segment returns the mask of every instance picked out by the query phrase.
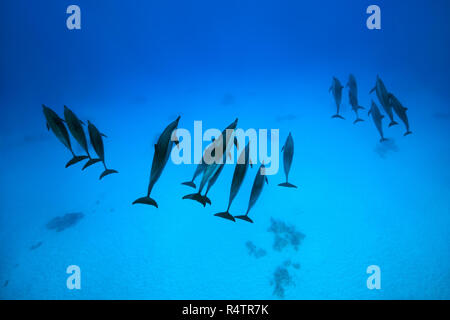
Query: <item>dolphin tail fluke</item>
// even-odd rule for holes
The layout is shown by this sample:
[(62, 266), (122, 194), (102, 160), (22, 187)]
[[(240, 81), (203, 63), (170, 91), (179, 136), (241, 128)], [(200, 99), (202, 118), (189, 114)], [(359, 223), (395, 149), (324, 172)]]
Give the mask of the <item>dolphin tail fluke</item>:
[(246, 215), (240, 215), (238, 216), (234, 216), (234, 218), (240, 219), (248, 222), (253, 223), (253, 220), (251, 219)]
[(65, 166), (66, 168), (88, 158), (88, 156), (74, 156), (70, 161), (69, 160)]
[(286, 183), (281, 183), (277, 185), (279, 186), (292, 188), (296, 188), (298, 187), (288, 182), (284, 182)]
[(194, 182), (193, 181), (189, 181), (187, 182), (183, 182), (182, 185), (185, 185), (193, 188), (196, 189), (196, 186)]
[(228, 212), (219, 212), (221, 213), (217, 213), (213, 216), (216, 216), (226, 219), (230, 220), (234, 222), (235, 222), (235, 220), (233, 216)]
[(403, 136), (406, 136), (412, 134), (412, 131), (409, 131), (409, 130), (403, 134), (405, 135)]
[(148, 196), (147, 197), (143, 197), (139, 198), (132, 203), (133, 205), (136, 204), (143, 204), (155, 206), (157, 209), (158, 207), (156, 201)]
[(393, 119), (389, 125), (389, 127), (396, 125), (397, 125), (399, 124), (395, 121)]
[(364, 121), (363, 119), (359, 118), (357, 118), (353, 123), (353, 124), (357, 124), (356, 123)]
[(92, 165), (96, 163), (101, 161), (101, 159), (91, 159), (83, 166), (82, 170), (83, 170)]
[(345, 120), (346, 119), (342, 116), (338, 114), (333, 115), (331, 118), (337, 118)]
[(206, 204), (212, 205), (211, 204), (211, 200), (205, 195), (203, 196), (202, 197), (202, 203), (205, 208)]
[(380, 140), (381, 143), (385, 141), (389, 140), (389, 139), (382, 137)]
[(104, 177), (110, 174), (117, 173), (118, 173), (118, 171), (111, 169), (107, 169), (100, 175), (99, 180), (100, 180)]
[(183, 199), (187, 199), (194, 200), (200, 203), (205, 206), (206, 201), (204, 196), (203, 196), (199, 193), (193, 193), (195, 194), (190, 194), (183, 196), (182, 200)]

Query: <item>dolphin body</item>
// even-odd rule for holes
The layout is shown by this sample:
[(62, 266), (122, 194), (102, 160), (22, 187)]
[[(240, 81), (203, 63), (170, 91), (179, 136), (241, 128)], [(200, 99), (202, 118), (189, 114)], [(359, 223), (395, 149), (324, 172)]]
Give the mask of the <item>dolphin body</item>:
[(389, 139), (384, 138), (382, 127), (382, 120), (384, 117), (385, 116), (381, 114), (379, 109), (378, 107), (372, 99), (372, 104), (370, 109), (368, 113), (368, 115), (372, 114), (372, 118), (375, 125), (380, 134), (381, 137), (380, 142), (382, 142), (387, 140)]
[[(94, 150), (98, 156), (100, 158), (92, 160), (97, 160), (93, 163), (101, 161), (103, 164), (105, 169), (103, 173), (100, 175), (99, 179), (101, 179), (107, 175), (114, 173), (118, 173), (118, 171), (111, 169), (107, 169), (105, 162), (104, 147), (102, 136), (106, 137), (104, 134), (100, 133), (98, 129), (89, 121), (88, 122), (88, 131), (90, 139), (91, 144)], [(87, 164), (86, 164), (84, 168), (85, 168)], [(91, 161), (90, 159), (89, 162)]]
[(407, 108), (405, 108), (393, 94), (389, 93), (389, 100), (391, 105), (393, 109), (397, 115), (403, 122), (405, 125), (407, 130), (404, 134), (404, 136), (411, 134), (412, 134), (409, 127), (409, 122), (406, 114)]
[(208, 203), (211, 204), (210, 200), (206, 195), (201, 195), (202, 190), (209, 181), (209, 180), (215, 178), (212, 184), (211, 182), (209, 189), (212, 186), (220, 173), (221, 172), (217, 173), (218, 170), (222, 171), (221, 165), (225, 163), (227, 154), (230, 147), (232, 147), (228, 145), (233, 141), (237, 145), (236, 139), (231, 139), (237, 126), (238, 120), (237, 117), (234, 122), (230, 124), (227, 128), (223, 130), (221, 136), (214, 140), (213, 144), (210, 144), (207, 150), (212, 150), (210, 153), (205, 151), (205, 154), (211, 154), (215, 159), (215, 151), (216, 147), (222, 150), (222, 163), (218, 163), (212, 159), (209, 161), (201, 160), (205, 162), (205, 167), (203, 171), (202, 179), (199, 186), (199, 191), (196, 193), (185, 195), (182, 199), (189, 199), (197, 201), (202, 204)]
[(357, 86), (356, 79), (353, 74), (350, 74), (349, 77), (348, 81), (346, 85), (349, 89), (348, 94), (349, 92), (349, 102), (352, 108), (356, 115), (356, 120), (352, 123), (355, 124), (358, 122), (364, 121), (363, 119), (359, 118), (358, 111), (358, 109), (364, 109), (364, 107), (360, 106), (359, 107), (358, 101), (357, 90)]
[(294, 150), (294, 144), (292, 136), (290, 132), (284, 145), (281, 151), (283, 152), (283, 159), (284, 169), (286, 177), (286, 181), (285, 183), (281, 183), (277, 186), (289, 187), (292, 188), (296, 188), (298, 187), (288, 182), (288, 176), (292, 162), (293, 158)]
[(87, 139), (84, 131), (82, 125), (85, 125), (84, 124), (75, 114), (75, 113), (66, 106), (64, 106), (64, 115), (65, 121), (68, 127), (70, 132), (75, 139), (78, 143), (86, 152), (89, 159), (92, 160), (92, 159), (89, 153)]
[(235, 221), (234, 217), (229, 213), (230, 207), (235, 197), (239, 191), (245, 177), (250, 162), (249, 157), (249, 142), (239, 156), (239, 160), (235, 167), (229, 197), (229, 201), (227, 209), (225, 212), (216, 213), (215, 216), (221, 217), (230, 220)]
[(207, 202), (210, 206), (211, 204), (211, 202), (207, 195), (212, 186), (214, 185), (222, 171), (224, 167), (225, 163), (225, 162), (221, 164), (214, 174), (208, 181), (207, 188), (204, 197), (204, 203), (202, 203), (205, 207)]
[[(167, 162), (169, 158), (173, 145), (172, 136), (173, 132), (177, 129), (180, 116), (178, 116), (176, 120), (175, 120), (166, 127), (159, 137), (157, 142), (154, 146), (155, 150), (153, 158), (148, 189), (147, 196), (139, 198), (132, 203), (133, 205), (138, 203), (143, 204), (152, 205), (158, 208), (157, 202), (150, 197), (151, 192), (155, 184), (160, 177)], [(175, 142), (177, 145), (178, 141)]]
[(337, 113), (336, 114), (331, 117), (334, 118), (346, 119), (340, 115), (339, 114), (340, 106), (342, 98), (342, 89), (344, 88), (340, 82), (336, 77), (333, 77), (333, 79), (331, 87), (329, 88), (329, 92), (332, 92), (336, 105), (337, 109)]
[(263, 171), (265, 168), (264, 164), (262, 164), (259, 169), (255, 177), (251, 192), (247, 211), (245, 215), (234, 216), (234, 218), (244, 220), (248, 222), (253, 223), (252, 219), (249, 218), (248, 215), (249, 212), (254, 205), (258, 199), (262, 191), (264, 186), (265, 181), (268, 185), (268, 180), (266, 175), (263, 174)]
[(393, 126), (398, 124), (393, 118), (392, 106), (390, 105), (389, 98), (389, 94), (383, 82), (379, 76), (378, 74), (376, 82), (375, 87), (371, 89), (369, 93), (371, 93), (375, 90), (379, 101), (386, 113), (389, 117), (391, 121), (389, 124), (389, 127)]
[(72, 148), (70, 139), (68, 131), (64, 124), (64, 120), (59, 117), (53, 110), (42, 104), (44, 115), (46, 119), (47, 125), (47, 129), (52, 131), (55, 135), (69, 150), (72, 153), (73, 157), (68, 163), (67, 161), (66, 168), (83, 160), (89, 158), (86, 156), (76, 156)]

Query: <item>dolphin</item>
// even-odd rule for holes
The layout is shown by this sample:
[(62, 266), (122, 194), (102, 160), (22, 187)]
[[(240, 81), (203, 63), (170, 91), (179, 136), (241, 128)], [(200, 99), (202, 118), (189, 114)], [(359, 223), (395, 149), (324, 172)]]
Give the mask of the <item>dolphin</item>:
[(225, 163), (226, 162), (222, 163), (213, 175), (208, 181), (207, 187), (202, 204), (203, 204), (205, 207), (207, 202), (210, 206), (211, 204), (211, 202), (207, 195), (212, 186), (214, 185), (222, 171), (224, 167)]
[(65, 121), (68, 127), (70, 132), (75, 139), (78, 143), (86, 152), (89, 159), (92, 160), (92, 159), (89, 153), (87, 139), (84, 131), (82, 125), (84, 125), (84, 123), (66, 106), (64, 106), (64, 115)]
[(46, 119), (47, 125), (47, 129), (52, 131), (55, 135), (66, 147), (72, 153), (73, 157), (70, 161), (68, 161), (65, 167), (68, 167), (83, 160), (89, 158), (86, 156), (76, 156), (72, 148), (70, 139), (68, 131), (64, 124), (64, 120), (59, 117), (53, 110), (42, 104), (44, 115)]
[(239, 191), (245, 177), (250, 162), (249, 155), (249, 147), (250, 143), (249, 142), (239, 156), (239, 160), (235, 167), (231, 186), (230, 190), (228, 206), (225, 212), (216, 213), (215, 216), (221, 217), (230, 220), (235, 221), (234, 217), (229, 213), (229, 209), (235, 197)]
[(389, 98), (388, 94), (389, 94), (383, 82), (379, 76), (378, 74), (376, 82), (375, 87), (371, 89), (369, 93), (371, 93), (375, 91), (379, 101), (386, 113), (389, 117), (391, 121), (389, 125), (389, 127), (399, 124), (395, 120), (394, 122), (392, 108), (389, 102)]
[(356, 120), (352, 123), (355, 124), (358, 122), (364, 121), (363, 119), (359, 118), (358, 111), (358, 109), (364, 109), (364, 107), (363, 107), (358, 104), (357, 87), (356, 79), (353, 74), (350, 74), (349, 77), (348, 81), (346, 85), (349, 89), (349, 102), (352, 108), (356, 115)]
[[(237, 140), (234, 138), (233, 140), (234, 131), (237, 126), (238, 120), (236, 117), (235, 121), (222, 131), (222, 134), (210, 144), (205, 152), (204, 158), (201, 160), (205, 161), (205, 167), (203, 171), (202, 179), (199, 186), (199, 191), (196, 193), (185, 195), (182, 199), (189, 199), (197, 201), (202, 204), (207, 203), (211, 204), (210, 199), (206, 195), (206, 194), (202, 196), (201, 193), (203, 189), (210, 179), (212, 179), (217, 171), (221, 168), (221, 164), (225, 163), (227, 154), (229, 153), (229, 149), (231, 148), (230, 143), (234, 142), (237, 147)], [(215, 161), (216, 156), (215, 153), (216, 148), (222, 151), (222, 161)], [(206, 154), (211, 154), (213, 159), (208, 159), (208, 162), (204, 159)], [(209, 149), (212, 152), (207, 152)], [(211, 186), (214, 184), (212, 182)]]
[(404, 136), (411, 134), (412, 134), (409, 127), (409, 122), (406, 114), (407, 108), (405, 108), (393, 94), (390, 93), (388, 94), (390, 103), (393, 109), (397, 115), (404, 123), (406, 127), (406, 131), (404, 134)]
[(245, 215), (234, 216), (234, 219), (235, 218), (247, 221), (251, 223), (253, 223), (252, 219), (249, 218), (248, 215), (249, 212), (254, 205), (258, 199), (261, 193), (264, 186), (265, 181), (268, 185), (268, 180), (266, 175), (263, 174), (265, 169), (264, 162), (260, 167), (256, 174), (252, 188), (250, 197), (247, 211)]
[[(92, 146), (99, 158), (98, 160), (102, 162), (104, 166), (105, 170), (100, 176), (99, 179), (101, 179), (105, 176), (114, 173), (118, 173), (118, 171), (111, 169), (107, 169), (105, 162), (104, 147), (102, 136), (106, 137), (104, 134), (100, 133), (98, 129), (88, 120), (88, 131), (90, 139), (90, 141)], [(87, 164), (86, 164), (84, 168), (85, 168)], [(90, 159), (89, 162), (91, 161)]]
[(172, 139), (173, 132), (177, 129), (180, 117), (179, 115), (177, 119), (170, 123), (164, 130), (159, 137), (157, 142), (154, 146), (155, 150), (153, 158), (148, 189), (146, 196), (137, 199), (132, 203), (133, 205), (138, 203), (143, 204), (152, 205), (158, 208), (157, 202), (150, 197), (151, 192), (155, 184), (160, 177), (167, 162), (169, 158), (173, 145), (173, 143), (178, 144), (178, 140), (174, 141)]
[(298, 187), (288, 182), (288, 176), (292, 162), (293, 158), (294, 150), (294, 144), (292, 136), (290, 132), (284, 145), (281, 151), (283, 152), (284, 150), (283, 157), (284, 169), (286, 177), (286, 181), (285, 183), (281, 183), (277, 186), (289, 187), (292, 188), (296, 188)]
[(372, 104), (370, 109), (368, 113), (368, 115), (372, 114), (372, 118), (375, 125), (380, 134), (381, 137), (380, 142), (382, 142), (387, 140), (389, 139), (384, 138), (382, 127), (382, 120), (384, 117), (385, 116), (381, 114), (379, 109), (378, 107), (372, 99)]
[(333, 118), (338, 118), (343, 119), (345, 118), (340, 115), (339, 114), (340, 106), (342, 98), (342, 91), (343, 87), (339, 80), (335, 77), (333, 77), (333, 79), (331, 87), (329, 88), (329, 92), (332, 92), (333, 96), (335, 100), (337, 109), (337, 113), (336, 114), (331, 117)]

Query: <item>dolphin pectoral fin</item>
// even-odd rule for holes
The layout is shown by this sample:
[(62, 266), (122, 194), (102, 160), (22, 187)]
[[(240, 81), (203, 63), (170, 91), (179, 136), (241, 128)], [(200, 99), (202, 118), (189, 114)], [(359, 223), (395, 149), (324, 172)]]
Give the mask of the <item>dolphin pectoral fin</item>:
[(364, 121), (363, 119), (359, 118), (357, 118), (353, 123), (353, 124), (357, 124), (356, 123)]
[(49, 132), (50, 129), (50, 127), (48, 123), (49, 122), (46, 122), (46, 126)]
[(66, 168), (88, 158), (88, 156), (74, 156), (70, 161), (69, 160), (65, 166)]
[(266, 184), (269, 184), (267, 176), (265, 176), (265, 180)]
[(80, 124), (85, 126), (85, 123), (81, 120), (79, 120)]
[(389, 139), (382, 137), (380, 140), (381, 143), (385, 141), (389, 140)]
[(337, 118), (345, 120), (345, 118), (338, 114), (333, 115), (331, 118)]
[(376, 90), (376, 86), (370, 90), (369, 93), (371, 93)]
[(282, 153), (284, 150), (285, 146), (284, 144), (282, 148), (281, 151)]
[(105, 134), (101, 133), (100, 135), (103, 137), (108, 138)]
[(240, 219), (248, 222), (253, 223), (253, 220), (251, 219), (246, 215), (240, 215), (238, 216), (234, 216), (234, 218)]
[(403, 136), (406, 136), (413, 133), (411, 132), (413, 131), (409, 131), (409, 130), (403, 134), (405, 135)]
[(147, 196), (148, 197), (143, 197), (139, 198), (132, 203), (133, 205), (136, 204), (143, 204), (155, 206), (157, 209), (158, 207), (158, 206), (155, 200)]
[(107, 169), (100, 175), (99, 180), (100, 180), (104, 177), (110, 174), (117, 173), (118, 173), (118, 171), (111, 169)]
[(365, 107), (361, 106), (357, 106), (357, 110), (360, 109), (365, 109)]
[(230, 220), (234, 222), (235, 222), (235, 220), (233, 216), (228, 212), (219, 212), (221, 213), (217, 213), (213, 216), (216, 216), (226, 219)]
[(280, 186), (292, 188), (296, 188), (298, 187), (288, 182), (284, 182), (286, 183), (281, 183), (277, 185)]
[(392, 120), (388, 127), (395, 126), (393, 125), (398, 125), (398, 123), (396, 121)]
[(91, 159), (83, 166), (82, 170), (83, 170), (92, 165), (96, 163), (101, 161), (101, 159)]
[(368, 112), (368, 117), (371, 113), (372, 111), (371, 108)]
[(194, 182), (193, 181), (189, 181), (187, 182), (183, 182), (182, 185), (185, 185), (193, 188), (196, 189), (196, 186)]

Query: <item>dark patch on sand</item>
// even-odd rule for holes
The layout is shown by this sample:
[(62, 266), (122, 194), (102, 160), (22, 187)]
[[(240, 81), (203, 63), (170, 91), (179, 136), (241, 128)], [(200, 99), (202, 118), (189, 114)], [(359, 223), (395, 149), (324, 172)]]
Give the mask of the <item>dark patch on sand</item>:
[(273, 274), (273, 277), (270, 283), (274, 288), (273, 294), (280, 298), (284, 298), (285, 294), (286, 288), (295, 284), (289, 271), (289, 268), (300, 269), (300, 264), (296, 263), (292, 263), (292, 261), (288, 259), (288, 260), (284, 261), (281, 265), (276, 268)]
[(253, 256), (258, 259), (259, 258), (264, 257), (267, 253), (264, 249), (256, 247), (256, 246), (253, 242), (249, 241), (247, 241), (246, 244), (247, 249), (250, 256)]
[(222, 105), (227, 106), (235, 104), (236, 100), (234, 96), (235, 95), (229, 94), (231, 93), (226, 93), (222, 98), (221, 103)]
[(43, 243), (44, 242), (41, 241), (37, 242), (38, 243), (31, 245), (33, 246), (30, 246), (29, 250), (31, 251), (36, 249), (40, 247)]
[(300, 232), (296, 230), (295, 226), (286, 224), (285, 222), (271, 218), (271, 224), (268, 231), (274, 233), (274, 238), (273, 249), (277, 251), (281, 251), (288, 247), (293, 247), (297, 251), (301, 243), (306, 236)]
[(399, 150), (398, 146), (396, 144), (394, 139), (390, 139), (385, 141), (377, 143), (374, 150), (381, 158), (385, 159), (390, 153), (394, 152), (398, 152)]
[(294, 114), (284, 114), (286, 115), (281, 115), (276, 117), (276, 120), (277, 122), (292, 121), (297, 119), (297, 116)]
[(68, 228), (72, 227), (78, 223), (84, 216), (84, 214), (82, 213), (69, 213), (65, 215), (60, 217), (56, 217), (50, 220), (46, 225), (47, 229), (54, 230), (57, 232), (59, 232), (63, 231)]
[(3, 285), (3, 287), (7, 287), (9, 283), (9, 280), (6, 280)]
[(450, 113), (439, 112), (435, 112), (433, 115), (434, 118), (438, 119), (442, 119), (446, 120), (450, 119)]

